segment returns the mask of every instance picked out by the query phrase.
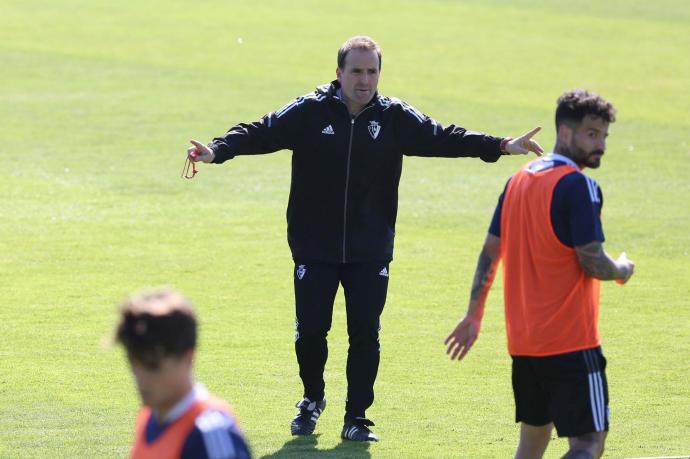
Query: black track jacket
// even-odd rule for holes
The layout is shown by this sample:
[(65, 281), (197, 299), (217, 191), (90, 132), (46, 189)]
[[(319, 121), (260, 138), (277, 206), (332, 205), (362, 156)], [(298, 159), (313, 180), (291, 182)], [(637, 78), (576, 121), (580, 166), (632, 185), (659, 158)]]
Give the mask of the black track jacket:
[(487, 162), (495, 162), (501, 154), (500, 143), (502, 139), (474, 132), (452, 125), (445, 127), (401, 100), (376, 94), (368, 105), (356, 116), (351, 116), (345, 104), (338, 95), (339, 83), (335, 81), (328, 85), (320, 86), (314, 92), (296, 99), (279, 110), (266, 115), (259, 121), (250, 124), (242, 123), (233, 127), (222, 137), (215, 138), (209, 145), (215, 155), (214, 163), (221, 163), (236, 156), (262, 154), (285, 149), (292, 150), (292, 179), (287, 213), (288, 239), (294, 260), (302, 262), (343, 263), (392, 260), (399, 185), (403, 155), (431, 157), (478, 157)]

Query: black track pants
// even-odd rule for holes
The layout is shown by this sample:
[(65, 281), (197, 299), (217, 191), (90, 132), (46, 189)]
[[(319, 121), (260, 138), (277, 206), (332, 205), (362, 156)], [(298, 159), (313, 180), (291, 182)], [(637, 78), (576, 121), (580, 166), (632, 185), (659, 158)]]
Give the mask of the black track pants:
[(334, 264), (296, 262), (294, 277), (297, 325), (296, 329), (295, 348), (304, 390), (304, 396), (312, 400), (324, 399), (324, 386), (323, 373), (328, 354), (327, 335), (331, 325), (334, 300), (339, 284), (343, 285), (345, 295), (349, 344), (346, 374), (348, 383), (346, 416), (363, 417), (367, 408), (373, 403), (374, 397), (373, 385), (378, 371), (380, 348), (378, 338), (380, 323), (379, 319), (385, 303), (388, 284), (388, 262), (377, 262)]

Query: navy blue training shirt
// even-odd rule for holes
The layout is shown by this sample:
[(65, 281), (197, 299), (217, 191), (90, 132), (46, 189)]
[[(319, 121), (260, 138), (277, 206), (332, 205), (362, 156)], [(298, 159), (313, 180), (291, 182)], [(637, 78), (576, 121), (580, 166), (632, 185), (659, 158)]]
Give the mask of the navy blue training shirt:
[[(196, 420), (194, 428), (185, 440), (181, 454), (181, 459), (251, 459), (251, 453), (242, 433), (232, 417), (226, 413), (215, 410), (208, 410), (200, 415)], [(171, 414), (165, 422), (159, 422), (153, 412), (147, 421), (145, 434), (147, 443), (151, 443), (164, 433), (167, 427), (188, 409), (196, 398), (205, 397), (209, 394), (203, 386), (196, 384), (191, 392), (171, 410)]]

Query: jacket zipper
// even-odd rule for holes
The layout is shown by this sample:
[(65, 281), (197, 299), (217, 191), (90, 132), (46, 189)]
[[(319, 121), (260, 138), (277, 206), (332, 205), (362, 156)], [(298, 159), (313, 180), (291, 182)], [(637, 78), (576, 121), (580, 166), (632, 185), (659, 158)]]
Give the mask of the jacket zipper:
[(355, 122), (358, 117), (372, 105), (369, 105), (362, 110), (353, 117), (351, 117), (350, 135), (347, 158), (346, 175), (346, 179), (344, 197), (343, 224), (342, 263), (346, 264), (346, 236), (347, 214), (348, 192), (349, 186), (350, 164)]

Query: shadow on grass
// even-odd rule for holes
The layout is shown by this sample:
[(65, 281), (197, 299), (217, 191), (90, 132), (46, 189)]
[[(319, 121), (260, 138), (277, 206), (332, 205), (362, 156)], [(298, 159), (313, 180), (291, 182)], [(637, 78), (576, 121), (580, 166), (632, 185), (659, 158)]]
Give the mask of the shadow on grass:
[(277, 451), (271, 454), (263, 456), (261, 459), (277, 459), (313, 457), (324, 458), (368, 459), (372, 456), (368, 450), (370, 443), (364, 442), (342, 441), (332, 449), (326, 450), (316, 448), (319, 434), (307, 436), (298, 436), (288, 441)]

